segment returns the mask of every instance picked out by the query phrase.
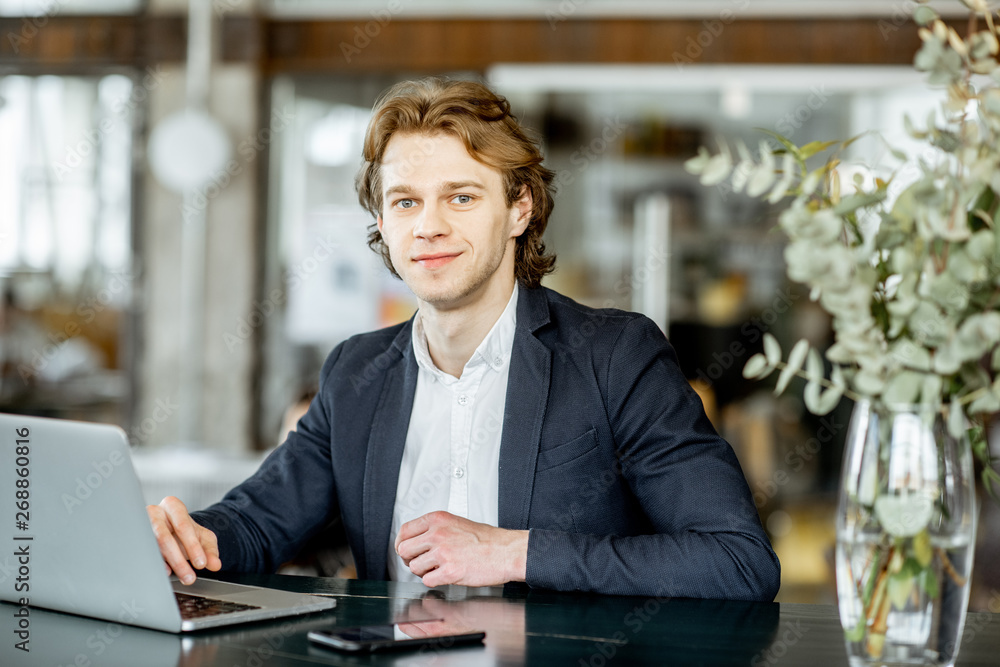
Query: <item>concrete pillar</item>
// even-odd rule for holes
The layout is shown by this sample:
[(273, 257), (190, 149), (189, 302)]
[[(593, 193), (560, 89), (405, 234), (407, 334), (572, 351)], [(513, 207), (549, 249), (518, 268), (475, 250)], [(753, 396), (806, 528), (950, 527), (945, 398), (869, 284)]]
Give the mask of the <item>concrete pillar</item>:
[[(228, 171), (223, 171), (200, 192), (206, 207), (206, 271), (204, 329), (203, 417), (200, 441), (203, 447), (234, 452), (252, 450), (251, 434), (252, 378), (255, 359), (251, 340), (238, 345), (227, 344), (226, 334), (235, 332), (241, 319), (249, 317), (255, 295), (257, 267), (257, 196), (261, 138), (259, 131), (260, 76), (254, 63), (223, 64), (215, 63), (210, 86), (209, 110), (225, 128), (234, 148)], [(192, 355), (182, 348), (180, 279), (182, 198), (161, 186), (148, 170), (144, 145), (137, 154), (145, 170), (140, 262), (144, 277), (143, 343), (139, 363), (139, 402), (136, 414), (140, 441), (152, 447), (170, 446), (178, 441), (177, 408), (180, 398), (180, 370)], [(162, 65), (160, 83), (150, 90), (148, 127), (152, 129), (161, 119), (185, 107), (185, 78), (183, 64)], [(188, 0), (150, 0), (150, 13), (186, 13)], [(255, 2), (225, 2), (225, 15), (253, 11)]]

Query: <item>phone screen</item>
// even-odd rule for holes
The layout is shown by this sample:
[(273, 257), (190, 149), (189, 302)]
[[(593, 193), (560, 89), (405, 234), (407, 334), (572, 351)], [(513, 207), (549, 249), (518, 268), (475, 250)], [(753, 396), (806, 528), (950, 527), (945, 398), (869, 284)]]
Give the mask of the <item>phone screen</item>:
[(371, 651), (396, 648), (414, 648), (425, 646), (440, 648), (480, 641), (485, 637), (485, 632), (439, 619), (428, 619), (401, 623), (372, 625), (308, 632), (308, 639), (321, 645), (348, 651)]

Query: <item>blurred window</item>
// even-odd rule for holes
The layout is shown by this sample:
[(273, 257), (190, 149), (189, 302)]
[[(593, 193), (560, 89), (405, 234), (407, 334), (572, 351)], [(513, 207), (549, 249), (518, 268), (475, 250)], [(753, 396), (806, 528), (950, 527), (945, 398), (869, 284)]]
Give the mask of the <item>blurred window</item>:
[(130, 14), (137, 13), (142, 10), (145, 4), (144, 0), (0, 0), (0, 16), (51, 16), (67, 14)]
[(102, 76), (0, 76), (0, 146), (4, 146), (4, 159), (0, 161), (0, 292), (0, 411), (33, 413), (127, 424), (129, 360), (123, 332), (129, 327), (135, 279), (132, 263), (131, 207), (133, 118), (140, 101), (134, 98), (132, 79), (119, 73)]

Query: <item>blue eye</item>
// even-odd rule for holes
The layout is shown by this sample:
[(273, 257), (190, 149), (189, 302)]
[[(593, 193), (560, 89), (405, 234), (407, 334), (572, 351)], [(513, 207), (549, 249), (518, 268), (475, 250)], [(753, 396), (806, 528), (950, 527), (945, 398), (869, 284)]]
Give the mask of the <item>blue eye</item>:
[(453, 198), (460, 204), (466, 204), (471, 203), (472, 197), (468, 195), (458, 195)]
[(396, 205), (404, 209), (412, 208), (416, 203), (411, 199), (402, 199), (398, 201), (397, 200)]

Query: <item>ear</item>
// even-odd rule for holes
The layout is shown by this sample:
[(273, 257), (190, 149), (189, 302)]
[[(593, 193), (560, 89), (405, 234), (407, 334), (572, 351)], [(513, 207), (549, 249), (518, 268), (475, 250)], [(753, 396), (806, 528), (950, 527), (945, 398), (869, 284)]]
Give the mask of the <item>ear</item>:
[(530, 222), (533, 209), (533, 198), (530, 190), (527, 185), (522, 185), (519, 197), (513, 204), (511, 208), (511, 216), (512, 220), (511, 229), (511, 237), (517, 237), (523, 234)]
[(382, 233), (383, 229), (383, 220), (381, 215), (378, 215), (376, 220), (378, 232)]

